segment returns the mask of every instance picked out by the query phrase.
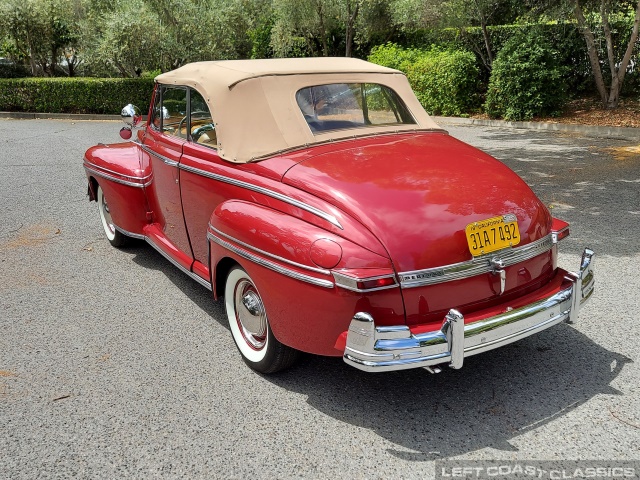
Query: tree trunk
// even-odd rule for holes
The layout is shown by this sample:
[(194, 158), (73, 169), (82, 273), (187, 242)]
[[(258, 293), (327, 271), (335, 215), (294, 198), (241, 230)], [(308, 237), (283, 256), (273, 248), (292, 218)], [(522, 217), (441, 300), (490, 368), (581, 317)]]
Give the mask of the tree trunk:
[(323, 50), (323, 56), (329, 56), (327, 40), (327, 34), (324, 19), (324, 15), (322, 1), (316, 2), (316, 10), (318, 15), (320, 27), (321, 38), (321, 42)]
[(588, 55), (593, 73), (596, 86), (602, 102), (605, 107), (607, 105), (608, 97), (601, 69), (597, 50), (593, 33), (591, 31), (588, 26), (581, 6), (579, 0), (573, 0), (574, 7), (573, 10), (580, 30), (586, 42)]
[(50, 72), (50, 76), (53, 77), (55, 76), (55, 72), (57, 64), (57, 56), (58, 52), (57, 52), (55, 47), (51, 47), (51, 55)]
[(114, 61), (114, 62), (117, 68), (120, 72), (123, 78), (130, 78), (131, 76), (130, 74), (124, 66), (117, 60)]
[(607, 58), (612, 80), (608, 93), (605, 85), (594, 37), (586, 22), (582, 8), (578, 0), (574, 0), (574, 13), (581, 31), (586, 41), (588, 54), (598, 92), (604, 107), (610, 109), (616, 108), (619, 102), (620, 94), (628, 66), (639, 34), (640, 20), (640, 0), (637, 4), (634, 24), (624, 57), (617, 65), (613, 45), (612, 37), (605, 0), (601, 0), (600, 14), (607, 47)]
[(345, 57), (351, 57), (352, 55), (353, 32), (351, 28), (347, 26), (345, 42), (346, 42), (345, 55)]
[[(490, 59), (486, 55), (486, 49), (481, 48), (476, 42), (468, 42), (475, 53), (478, 55), (487, 71), (487, 72), (491, 73), (492, 65)], [(459, 28), (459, 33), (461, 37), (468, 38), (468, 34), (464, 26)]]
[(493, 57), (491, 48), (491, 44), (490, 39), (488, 32), (488, 22), (486, 12), (478, 2), (478, 0), (474, 0), (473, 4), (475, 5), (476, 13), (477, 18), (479, 18), (486, 52), (486, 62), (483, 58), (483, 62), (487, 68), (490, 73), (492, 69)]
[(35, 61), (32, 55), (29, 55), (29, 62), (32, 76), (37, 76), (37, 66)]
[(618, 66), (617, 71), (612, 71), (612, 81), (610, 89), (609, 96), (606, 106), (609, 108), (616, 108), (619, 102), (620, 94), (628, 66), (637, 40), (639, 35), (640, 21), (640, 0), (638, 0), (636, 10), (634, 23), (625, 54)]
[(606, 8), (606, 0), (601, 0), (601, 6), (600, 10), (603, 28), (607, 49), (607, 53), (610, 71), (612, 79), (616, 74), (615, 59), (615, 55), (614, 51), (611, 31)]
[(481, 27), (482, 31), (486, 50), (487, 54), (487, 60), (486, 65), (491, 72), (492, 67), (493, 57), (491, 49), (490, 38), (488, 33), (486, 21), (482, 17)]
[(26, 43), (27, 45), (29, 62), (32, 76), (36, 76), (37, 74), (37, 65), (34, 56), (33, 49), (29, 33), (27, 30), (27, 34)]
[(355, 6), (352, 13), (351, 0), (347, 0), (347, 18), (346, 33), (345, 38), (346, 44), (345, 57), (351, 57), (352, 55), (353, 44), (355, 33), (355, 24), (359, 12), (360, 4), (357, 0)]

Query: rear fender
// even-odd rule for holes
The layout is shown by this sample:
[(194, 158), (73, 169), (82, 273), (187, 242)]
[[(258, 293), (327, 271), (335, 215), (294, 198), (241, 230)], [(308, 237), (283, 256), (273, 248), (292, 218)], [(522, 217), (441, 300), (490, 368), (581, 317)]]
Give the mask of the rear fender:
[(300, 350), (323, 355), (340, 355), (334, 346), (337, 339), (348, 327), (352, 317), (358, 311), (368, 310), (382, 324), (395, 325), (404, 323), (404, 309), (399, 287), (365, 294), (336, 287), (332, 271), (354, 269), (374, 272), (393, 269), (390, 260), (329, 232), (302, 220), (264, 206), (245, 201), (232, 200), (219, 205), (210, 218), (208, 233), (211, 252), (210, 268), (213, 273), (214, 295), (222, 297), (230, 261), (240, 264), (251, 276), (264, 302), (273, 333), (280, 342)]

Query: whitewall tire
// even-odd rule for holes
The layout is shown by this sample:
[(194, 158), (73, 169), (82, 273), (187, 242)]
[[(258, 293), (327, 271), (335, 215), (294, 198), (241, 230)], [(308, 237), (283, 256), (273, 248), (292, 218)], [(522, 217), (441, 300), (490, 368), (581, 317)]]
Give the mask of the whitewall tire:
[(98, 185), (97, 196), (97, 201), (102, 225), (106, 236), (112, 246), (117, 247), (125, 246), (128, 242), (129, 238), (116, 229), (115, 225), (111, 217), (111, 212), (103, 192), (102, 188)]
[(234, 267), (227, 276), (224, 295), (226, 311), (232, 336), (243, 359), (252, 369), (262, 373), (273, 373), (284, 369), (290, 366), (296, 361), (299, 352), (280, 343), (274, 336), (269, 325), (268, 317), (264, 304), (256, 286), (247, 272), (240, 267)]

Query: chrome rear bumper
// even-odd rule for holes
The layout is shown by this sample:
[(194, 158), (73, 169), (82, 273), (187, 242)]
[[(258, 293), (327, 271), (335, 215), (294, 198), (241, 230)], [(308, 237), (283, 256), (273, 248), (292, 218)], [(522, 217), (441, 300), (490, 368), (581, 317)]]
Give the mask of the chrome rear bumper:
[(371, 315), (364, 312), (357, 313), (353, 318), (349, 327), (343, 359), (349, 365), (368, 372), (382, 372), (446, 364), (455, 369), (462, 368), (465, 357), (497, 348), (534, 334), (561, 322), (575, 323), (581, 306), (590, 298), (594, 288), (594, 251), (585, 248), (578, 273), (568, 273), (565, 279), (571, 282), (569, 286), (552, 295), (525, 306), (465, 325), (463, 315), (455, 309), (450, 310), (439, 330), (414, 335), (406, 325), (377, 327)]

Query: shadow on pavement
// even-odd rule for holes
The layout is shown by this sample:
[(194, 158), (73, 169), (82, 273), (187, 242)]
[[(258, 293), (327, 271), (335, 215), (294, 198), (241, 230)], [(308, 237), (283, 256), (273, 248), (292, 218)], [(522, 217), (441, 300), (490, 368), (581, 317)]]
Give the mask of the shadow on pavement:
[(132, 256), (132, 261), (136, 264), (144, 268), (162, 272), (177, 288), (199, 308), (228, 330), (229, 328), (226, 319), (225, 307), (223, 301), (214, 301), (212, 292), (183, 273), (154, 249), (144, 241), (136, 240), (131, 246), (122, 250)]
[(264, 377), (269, 381), (285, 389), (306, 395), (310, 405), (332, 418), (359, 427), (369, 429), (399, 447), (388, 451), (392, 455), (410, 461), (424, 461), (459, 455), (487, 447), (507, 451), (517, 451), (509, 440), (564, 415), (599, 394), (621, 394), (609, 385), (630, 360), (622, 355), (604, 349), (572, 327), (563, 325), (498, 350), (466, 359), (463, 369), (456, 371), (445, 369), (442, 374), (432, 375), (421, 369), (381, 374), (368, 374), (349, 367), (339, 358), (330, 358), (307, 355), (300, 365), (279, 375)]

